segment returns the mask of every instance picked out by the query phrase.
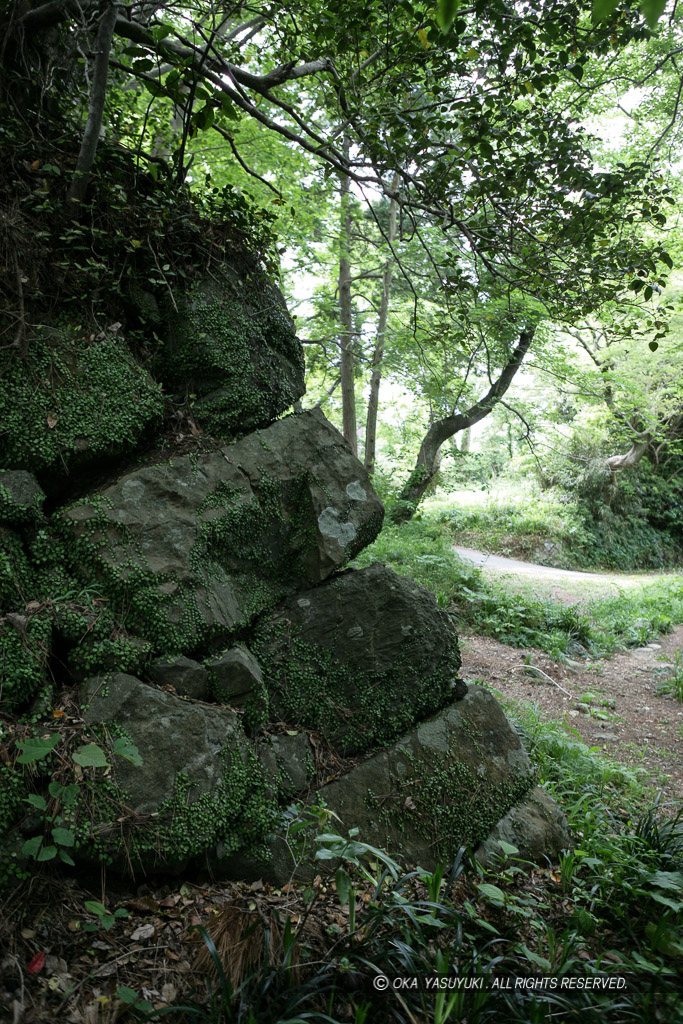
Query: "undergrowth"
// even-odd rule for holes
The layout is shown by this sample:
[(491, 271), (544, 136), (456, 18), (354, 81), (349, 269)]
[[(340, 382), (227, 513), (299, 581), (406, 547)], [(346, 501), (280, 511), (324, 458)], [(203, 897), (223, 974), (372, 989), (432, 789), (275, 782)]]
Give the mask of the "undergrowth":
[[(154, 1011), (127, 988), (118, 994), (139, 1020), (152, 1020), (167, 1014), (173, 1021), (218, 1024), (294, 1024), (324, 1020), (327, 1024), (485, 1022), (667, 1022), (682, 1021), (678, 984), (683, 956), (683, 820), (666, 814), (656, 798), (648, 807), (644, 776), (595, 753), (559, 724), (543, 724), (535, 710), (511, 707), (544, 784), (556, 795), (572, 826), (576, 847), (563, 852), (558, 868), (522, 862), (513, 846), (501, 843), (501, 861), (495, 869), (484, 870), (466, 848), (435, 872), (403, 871), (387, 852), (369, 847), (354, 831), (342, 837), (325, 808), (291, 809), (289, 839), (293, 847), (315, 849), (320, 875), (301, 889), (302, 909), (282, 916), (228, 903), (220, 918), (200, 931), (205, 947), (197, 962), (208, 984), (188, 994), (181, 1004)], [(313, 925), (330, 890), (339, 909), (339, 926), (323, 931)]]
[(588, 651), (598, 657), (610, 655), (619, 649), (641, 646), (683, 621), (683, 579), (676, 576), (666, 577), (655, 584), (613, 597), (591, 600), (581, 606), (563, 606), (551, 600), (523, 593), (511, 593), (502, 585), (485, 578), (480, 570), (457, 556), (453, 549), (450, 531), (444, 523), (425, 518), (413, 520), (400, 526), (387, 525), (375, 542), (360, 555), (355, 564), (361, 568), (377, 561), (386, 563), (399, 574), (408, 576), (434, 592), (439, 604), (453, 613), (461, 627), (473, 628), (511, 646), (537, 648), (555, 657)]

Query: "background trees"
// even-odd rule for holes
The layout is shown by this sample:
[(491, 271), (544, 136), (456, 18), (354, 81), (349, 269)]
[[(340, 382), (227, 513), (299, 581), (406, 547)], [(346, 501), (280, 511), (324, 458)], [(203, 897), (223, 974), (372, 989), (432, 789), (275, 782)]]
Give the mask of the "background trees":
[[(389, 422), (397, 393), (410, 393), (422, 410), (423, 438), (404, 465), (398, 517), (409, 515), (435, 475), (442, 445), (499, 405), (528, 354), (543, 362), (549, 323), (573, 332), (611, 307), (612, 324), (639, 303), (650, 304), (654, 337), (662, 337), (668, 313), (653, 308), (673, 261), (658, 233), (675, 198), (652, 158), (678, 138), (677, 17), (653, 36), (643, 15), (622, 6), (592, 11), (566, 0), (545, 0), (516, 8), (497, 0), (435, 11), (427, 2), (352, 0), (340, 11), (329, 3), (116, 5), (55, 0), (49, 4), (4, 5), (7, 73), (23, 87), (15, 94), (18, 113), (38, 125), (47, 100), (57, 103), (82, 143), (64, 193), (64, 219), (77, 219), (103, 180), (92, 174), (100, 131), (134, 154), (141, 174), (196, 190), (238, 189), (279, 232), (284, 277), (309, 355), (309, 405), (322, 401), (333, 416), (339, 405), (344, 434), (372, 470), (377, 460), (377, 420)], [(618, 150), (597, 146), (585, 128), (612, 113), (624, 89), (634, 84), (642, 91)], [(647, 121), (652, 153), (644, 153), (639, 142), (653, 83), (661, 79), (667, 92)], [(22, 273), (8, 273), (2, 285), (16, 308), (21, 304)], [(612, 356), (594, 369), (617, 390)], [(51, 82), (48, 90), (27, 86), (27, 67), (36, 81)], [(647, 341), (646, 315), (637, 330)], [(649, 432), (630, 417), (635, 433)]]

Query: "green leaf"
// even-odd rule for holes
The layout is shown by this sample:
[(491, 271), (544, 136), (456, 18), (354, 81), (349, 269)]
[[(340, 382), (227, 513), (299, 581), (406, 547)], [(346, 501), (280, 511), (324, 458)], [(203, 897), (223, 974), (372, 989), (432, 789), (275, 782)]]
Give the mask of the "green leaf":
[(120, 737), (116, 739), (113, 748), (114, 754), (123, 757), (136, 766), (141, 766), (143, 762), (142, 758), (137, 747), (132, 743), (128, 737)]
[(36, 860), (40, 862), (51, 860), (57, 856), (57, 847), (53, 846), (44, 846), (37, 855)]
[(653, 30), (657, 25), (659, 19), (664, 12), (666, 4), (666, 0), (641, 0), (640, 9), (649, 27)]
[(659, 256), (659, 258), (669, 269), (673, 269), (673, 261), (670, 255), (666, 252), (662, 251)]
[(63, 849), (59, 848), (58, 853), (59, 859), (63, 862), (71, 866), (75, 866), (75, 863), (71, 856)]
[(23, 741), (18, 741), (17, 745), (23, 753), (16, 759), (19, 764), (28, 764), (46, 757), (56, 746), (60, 741), (60, 737), (58, 733), (47, 739), (43, 739), (35, 737), (30, 737)]
[(683, 893), (683, 873), (679, 872), (661, 871), (655, 871), (648, 876), (648, 880), (654, 885), (660, 888), (668, 889), (678, 891)]
[(51, 832), (54, 842), (62, 846), (70, 847), (74, 845), (75, 841), (75, 836), (70, 830), (60, 827), (56, 827), (51, 830)]
[(502, 890), (495, 885), (488, 883), (483, 883), (476, 885), (479, 891), (481, 896), (490, 901), (502, 905), (505, 901), (505, 896)]
[(609, 17), (618, 6), (619, 0), (593, 0), (591, 16), (591, 20), (595, 23), (602, 21)]
[(21, 850), (22, 855), (36, 857), (43, 840), (42, 836), (34, 836), (25, 842), (22, 847)]
[(138, 994), (127, 986), (119, 985), (116, 990), (116, 996), (123, 1002), (127, 1004), (133, 1004), (139, 999)]
[(106, 907), (99, 901), (85, 901), (84, 906), (87, 911), (100, 917), (106, 915), (107, 913)]
[(65, 786), (58, 782), (52, 781), (48, 787), (50, 795), (56, 799), (61, 799), (66, 806), (70, 806), (74, 803), (79, 791), (79, 787), (78, 783)]
[(648, 348), (649, 348), (651, 352), (656, 352), (659, 346), (658, 342), (653, 340), (648, 343)]
[(108, 767), (109, 763), (102, 748), (95, 744), (91, 743), (80, 748), (73, 755), (74, 762), (82, 767)]
[(152, 35), (156, 43), (159, 42), (166, 38), (173, 30), (172, 26), (165, 24), (161, 24), (152, 28)]
[(673, 900), (662, 895), (661, 893), (656, 892), (651, 894), (653, 899), (658, 902), (678, 913), (683, 909), (683, 903), (680, 901)]
[(339, 898), (342, 907), (347, 905), (349, 901), (349, 895), (351, 887), (351, 881), (349, 875), (343, 867), (339, 867), (335, 875), (335, 884)]
[(530, 962), (534, 964), (542, 970), (549, 973), (553, 969), (550, 961), (538, 954), (532, 951), (524, 944), (520, 944), (519, 949)]
[(38, 809), (44, 811), (46, 810), (46, 802), (44, 798), (36, 794), (30, 794), (26, 798), (26, 802)]
[(448, 32), (454, 22), (459, 6), (459, 0), (439, 0), (437, 15), (437, 21), (443, 33)]

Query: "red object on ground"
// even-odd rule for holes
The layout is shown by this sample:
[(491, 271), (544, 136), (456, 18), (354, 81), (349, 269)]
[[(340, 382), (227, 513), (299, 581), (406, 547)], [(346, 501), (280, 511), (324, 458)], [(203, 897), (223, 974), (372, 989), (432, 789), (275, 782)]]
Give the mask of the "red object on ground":
[(38, 952), (33, 957), (28, 965), (27, 970), (28, 974), (37, 974), (43, 969), (45, 962), (45, 952)]

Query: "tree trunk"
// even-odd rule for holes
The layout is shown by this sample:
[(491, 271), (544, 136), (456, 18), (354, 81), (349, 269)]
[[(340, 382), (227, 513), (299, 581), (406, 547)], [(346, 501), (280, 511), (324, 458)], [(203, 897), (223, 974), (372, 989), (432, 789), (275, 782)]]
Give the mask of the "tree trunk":
[(606, 461), (610, 471), (614, 473), (627, 468), (634, 468), (645, 454), (652, 441), (652, 436), (648, 433), (644, 439), (639, 441), (633, 442), (631, 449), (626, 454), (609, 457)]
[(641, 440), (633, 442), (630, 450), (625, 454), (612, 456), (606, 459), (606, 467), (609, 474), (607, 478), (603, 494), (603, 499), (607, 505), (611, 505), (617, 491), (617, 473), (625, 469), (635, 468), (647, 451), (653, 440), (652, 436), (648, 433)]
[[(341, 188), (339, 282), (340, 325), (340, 349), (343, 435), (357, 456), (357, 430), (354, 367), (350, 253), (351, 230), (350, 177), (340, 173)], [(350, 145), (349, 138), (345, 136), (343, 144), (344, 157), (348, 160)]]
[[(365, 469), (371, 477), (373, 473), (376, 455), (376, 439), (379, 393), (382, 374), (382, 364), (384, 351), (393, 269), (393, 253), (390, 251), (384, 266), (382, 282), (382, 293), (378, 319), (377, 335), (372, 358), (372, 369), (366, 423), (366, 434), (364, 460)], [(392, 198), (390, 204), (387, 240), (390, 247), (396, 239), (398, 203), (396, 198)], [(397, 193), (400, 182), (398, 174), (394, 174), (392, 192)]]
[(398, 500), (390, 515), (392, 522), (400, 523), (410, 519), (416, 510), (438, 468), (437, 455), (442, 444), (457, 433), (472, 426), (488, 415), (506, 392), (521, 365), (534, 337), (534, 329), (522, 331), (518, 344), (498, 378), (483, 398), (464, 413), (455, 414), (435, 421), (429, 428), (423, 440), (414, 469), (399, 495)]
[(467, 426), (462, 433), (461, 443), (460, 447), (460, 451), (464, 454), (468, 454), (470, 452), (471, 436), (471, 428)]
[(67, 194), (66, 205), (67, 214), (71, 218), (77, 214), (79, 204), (84, 201), (101, 132), (108, 77), (109, 58), (118, 11), (116, 3), (106, 6), (99, 23), (96, 42), (94, 67), (87, 120), (73, 177)]

